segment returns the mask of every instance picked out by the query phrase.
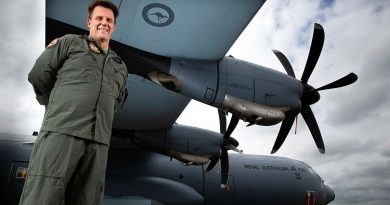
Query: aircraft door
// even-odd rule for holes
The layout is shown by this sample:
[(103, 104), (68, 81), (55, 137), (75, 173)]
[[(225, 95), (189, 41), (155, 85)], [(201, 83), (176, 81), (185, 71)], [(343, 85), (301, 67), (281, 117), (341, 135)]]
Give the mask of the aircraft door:
[(10, 169), (10, 172), (5, 193), (5, 204), (10, 205), (17, 205), (19, 202), (19, 200), (24, 184), (27, 174), (28, 163), (26, 162), (13, 162)]

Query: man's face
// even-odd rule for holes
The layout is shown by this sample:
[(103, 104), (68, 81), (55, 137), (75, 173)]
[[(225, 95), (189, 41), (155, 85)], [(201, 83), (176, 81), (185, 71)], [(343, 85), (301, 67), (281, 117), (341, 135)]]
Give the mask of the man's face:
[(93, 11), (91, 15), (88, 19), (88, 26), (90, 30), (90, 36), (94, 39), (100, 42), (104, 43), (108, 43), (110, 39), (112, 34), (115, 30), (115, 22), (114, 15), (111, 9), (106, 8), (101, 6), (96, 6)]

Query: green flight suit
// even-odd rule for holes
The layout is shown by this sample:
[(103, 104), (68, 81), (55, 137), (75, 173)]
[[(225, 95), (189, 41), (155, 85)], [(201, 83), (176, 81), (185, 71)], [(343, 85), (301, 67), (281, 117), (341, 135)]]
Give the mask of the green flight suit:
[[(127, 95), (126, 84), (128, 72), (124, 62), (110, 49), (105, 53), (90, 37), (75, 35), (67, 35), (53, 41), (45, 50), (37, 60), (28, 77), (33, 87), (39, 103), (46, 106), (41, 130), (31, 155), (28, 174), (19, 204), (62, 204), (65, 199), (65, 204), (100, 204), (103, 197), (104, 177), (106, 166), (107, 155), (111, 134), (113, 116), (115, 111), (122, 107)], [(75, 188), (82, 189), (75, 193)]]
[[(91, 40), (84, 36), (72, 35), (67, 35), (58, 40), (58, 42), (45, 50), (36, 62), (28, 77), (34, 89), (39, 103), (46, 106), (44, 118), (41, 130), (65, 133), (74, 136), (91, 140), (108, 145), (110, 140), (113, 116), (115, 110), (119, 108), (126, 92), (125, 84), (127, 79), (127, 70), (125, 64), (112, 50), (108, 50), (107, 55)], [(94, 51), (101, 52), (96, 54)]]

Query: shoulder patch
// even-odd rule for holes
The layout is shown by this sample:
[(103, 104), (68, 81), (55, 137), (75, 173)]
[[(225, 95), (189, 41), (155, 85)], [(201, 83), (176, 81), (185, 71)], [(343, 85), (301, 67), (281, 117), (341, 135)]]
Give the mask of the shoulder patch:
[(47, 46), (46, 48), (50, 48), (53, 47), (58, 44), (59, 40), (59, 38), (55, 38), (57, 39), (52, 40)]
[(122, 64), (122, 61), (120, 57), (113, 57), (113, 59), (116, 63), (121, 64)]

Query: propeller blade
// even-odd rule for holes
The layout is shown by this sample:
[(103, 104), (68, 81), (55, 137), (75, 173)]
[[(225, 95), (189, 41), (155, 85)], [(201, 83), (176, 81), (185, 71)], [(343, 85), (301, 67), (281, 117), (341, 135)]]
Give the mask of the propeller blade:
[(355, 73), (351, 73), (347, 75), (340, 79), (326, 85), (316, 89), (316, 91), (324, 90), (329, 89), (337, 88), (349, 85), (355, 82), (358, 78), (356, 74)]
[(226, 114), (227, 114), (225, 110), (219, 109), (218, 110), (219, 119), (220, 127), (220, 133), (223, 135), (226, 131)]
[(231, 137), (227, 137), (229, 138), (225, 138), (223, 143), (225, 147), (227, 145), (232, 145), (236, 147), (240, 146), (239, 145), (239, 143), (235, 138)]
[(221, 158), (221, 188), (225, 188), (227, 185), (228, 181), (229, 163), (228, 154), (227, 149), (223, 149), (222, 151)]
[(306, 84), (318, 60), (321, 53), (324, 41), (325, 36), (323, 28), (320, 24), (316, 23), (315, 23), (313, 36), (309, 53), (305, 68), (304, 67), (304, 72), (302, 76), (301, 81)]
[(293, 117), (286, 117), (283, 121), (280, 129), (276, 140), (272, 150), (271, 153), (272, 154), (274, 154), (281, 146), (285, 140), (293, 124), (295, 118)]
[(273, 50), (274, 53), (282, 64), (288, 75), (293, 77), (296, 78), (295, 75), (295, 74), (292, 67), (290, 63), (284, 54), (277, 50)]
[(211, 157), (210, 163), (209, 164), (206, 170), (206, 172), (208, 172), (213, 169), (219, 160), (219, 159), (221, 155), (221, 153), (214, 153)]
[(325, 152), (325, 148), (323, 140), (317, 123), (313, 113), (309, 105), (303, 105), (301, 111), (301, 113), (305, 121), (308, 126), (310, 131), (317, 146), (320, 153), (324, 154)]
[(240, 119), (235, 116), (233, 114), (231, 119), (227, 130), (224, 134), (224, 138), (229, 138), (229, 137), (232, 133), (236, 127), (239, 121), (239, 120)]

